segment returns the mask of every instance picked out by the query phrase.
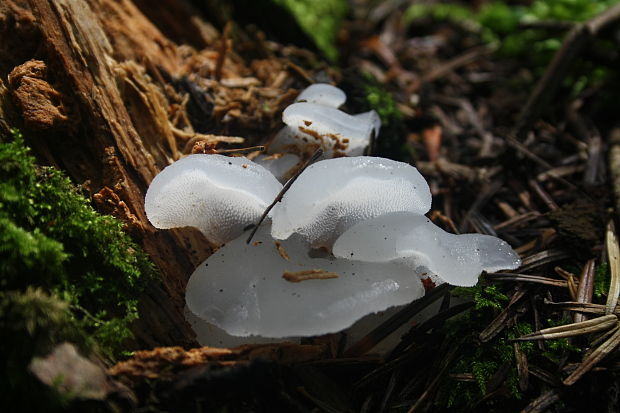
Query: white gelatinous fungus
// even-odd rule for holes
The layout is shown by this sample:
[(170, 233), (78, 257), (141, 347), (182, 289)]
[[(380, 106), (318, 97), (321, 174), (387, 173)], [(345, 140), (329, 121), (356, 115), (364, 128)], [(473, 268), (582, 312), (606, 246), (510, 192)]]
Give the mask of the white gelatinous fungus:
[(296, 102), (305, 102), (318, 104), (336, 108), (338, 108), (346, 102), (346, 94), (340, 89), (329, 84), (321, 83), (317, 83), (307, 87), (300, 93), (296, 99)]
[(349, 156), (357, 156), (362, 155), (364, 150), (369, 144), (375, 125), (367, 119), (360, 119), (332, 107), (311, 103), (302, 102), (290, 105), (283, 111), (283, 120), (287, 125), (294, 138), (310, 145), (319, 145), (325, 151), (328, 156), (340, 153)]
[[(399, 265), (366, 263), (357, 261), (320, 258), (311, 258), (308, 253), (310, 247), (300, 237), (294, 236), (283, 242), (278, 249), (269, 233), (269, 225), (265, 225), (258, 230), (251, 244), (246, 244), (244, 236), (225, 245), (198, 267), (189, 280), (186, 291), (187, 306), (194, 314), (236, 336), (259, 335), (269, 337), (308, 336), (337, 332), (348, 327), (364, 315), (384, 310), (390, 307), (407, 303), (423, 296), (424, 290), (420, 280), (412, 275), (408, 268)], [(283, 278), (284, 273), (293, 274), (325, 273), (334, 278), (321, 277), (295, 282)], [(281, 249), (286, 251), (286, 259)]]
[(220, 244), (238, 237), (248, 225), (255, 224), (265, 209), (278, 194), (282, 186), (268, 170), (243, 157), (227, 157), (220, 155), (195, 154), (182, 159), (165, 168), (154, 179), (148, 189), (145, 200), (145, 208), (148, 219), (156, 228), (171, 228), (187, 226), (197, 227), (212, 243)]
[(356, 115), (350, 115), (337, 108), (346, 101), (346, 96), (342, 90), (326, 84), (314, 84), (303, 90), (297, 99), (297, 103), (292, 104), (285, 109), (282, 116), (283, 121), (286, 125), (274, 138), (270, 144), (268, 149), (270, 153), (295, 151), (310, 155), (319, 147), (324, 150), (324, 158), (330, 158), (336, 156), (361, 156), (369, 144), (372, 136), (377, 136), (381, 125), (380, 118), (374, 110)]
[(272, 211), (272, 237), (279, 239), (286, 239), (294, 233), (300, 234), (314, 247), (330, 247), (334, 240), (347, 229), (359, 222), (390, 212), (401, 211), (423, 214), (429, 210), (431, 205), (431, 194), (428, 185), (417, 169), (408, 164), (378, 157), (346, 157), (320, 161), (307, 168), (285, 194), (281, 202), (276, 205)]
[(333, 254), (337, 257), (360, 260), (372, 263), (396, 263), (405, 264), (418, 274), (429, 271), (450, 284), (469, 287), (477, 283), (478, 277), (483, 270), (491, 272), (506, 269), (514, 269), (520, 266), (521, 260), (515, 251), (504, 241), (495, 237), (479, 234), (466, 234), (458, 235), (447, 233), (423, 216), (406, 212), (397, 212), (380, 216), (357, 224), (346, 231), (337, 239), (333, 247)]
[[(250, 244), (241, 236), (247, 227), (256, 223), (268, 205), (276, 198), (282, 187), (270, 171), (245, 158), (198, 154), (189, 156), (164, 169), (153, 181), (146, 194), (145, 207), (148, 218), (158, 228), (193, 226), (201, 230), (211, 242), (225, 245), (199, 266), (189, 280), (186, 291), (187, 307), (193, 314), (235, 336), (258, 335), (268, 337), (310, 336), (341, 331), (365, 315), (408, 303), (422, 296), (424, 292), (420, 276), (431, 272), (452, 285), (473, 286), (482, 270), (514, 269), (520, 265), (519, 257), (508, 244), (498, 238), (476, 234), (455, 235), (447, 233), (434, 225), (423, 214), (430, 210), (431, 196), (428, 185), (417, 169), (407, 164), (383, 158), (361, 157), (328, 159), (313, 164), (302, 173), (271, 212), (270, 219), (259, 230)], [(372, 113), (365, 119), (372, 124)]]
[(377, 112), (373, 110), (369, 111), (358, 114), (352, 116), (356, 118), (356, 119), (361, 120), (365, 122), (369, 122), (371, 124), (375, 139), (379, 135), (381, 124), (381, 120)]
[(291, 153), (287, 153), (283, 154), (277, 154), (273, 155), (261, 154), (254, 158), (254, 162), (270, 171), (281, 183), (285, 183), (293, 174), (297, 169), (301, 160), (299, 156)]

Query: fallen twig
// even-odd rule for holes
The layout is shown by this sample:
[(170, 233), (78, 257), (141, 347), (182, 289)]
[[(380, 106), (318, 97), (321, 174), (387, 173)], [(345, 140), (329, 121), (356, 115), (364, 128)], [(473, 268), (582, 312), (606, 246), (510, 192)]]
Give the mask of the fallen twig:
[(323, 153), (323, 151), (320, 147), (305, 164), (302, 168), (297, 171), (295, 175), (288, 180), (282, 189), (278, 194), (274, 200), (266, 209), (262, 215), (246, 241), (247, 244), (249, 244), (263, 221), (271, 210), (277, 203), (281, 201), (284, 195), (304, 170), (320, 157)]
[(282, 278), (289, 282), (296, 283), (309, 280), (316, 280), (331, 279), (338, 278), (338, 274), (318, 269), (309, 270), (294, 272), (289, 272), (287, 271), (283, 273)]
[(620, 344), (620, 329), (617, 329), (613, 335), (602, 344), (594, 351), (586, 357), (576, 370), (566, 378), (563, 382), (565, 385), (570, 386), (580, 379), (585, 373), (592, 369), (595, 365)]
[[(587, 262), (582, 271), (576, 296), (577, 300), (576, 301), (580, 303), (586, 303), (591, 302), (593, 293), (594, 285), (594, 277), (595, 273), (594, 260), (592, 259)], [(578, 323), (583, 321), (587, 319), (583, 313), (575, 313), (573, 316), (573, 322)]]
[(560, 400), (560, 395), (554, 390), (549, 390), (528, 404), (525, 408), (521, 410), (521, 413), (541, 413), (547, 410), (551, 406)]
[(496, 280), (520, 282), (527, 282), (547, 285), (567, 288), (568, 286), (567, 281), (550, 278), (541, 276), (533, 275), (522, 274), (512, 273), (487, 273), (487, 277), (491, 280)]
[(605, 330), (618, 325), (618, 318), (614, 315), (607, 315), (590, 320), (548, 328), (513, 339), (512, 341), (546, 340), (577, 336)]
[(618, 302), (620, 291), (620, 249), (613, 221), (609, 221), (606, 234), (606, 242), (607, 252), (609, 259), (611, 277), (609, 291), (607, 296), (606, 309), (606, 314), (611, 314), (615, 309)]

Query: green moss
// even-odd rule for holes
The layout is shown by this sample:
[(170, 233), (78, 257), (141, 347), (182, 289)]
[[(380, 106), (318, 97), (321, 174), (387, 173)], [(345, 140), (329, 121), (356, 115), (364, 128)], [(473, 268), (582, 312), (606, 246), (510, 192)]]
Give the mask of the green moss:
[(68, 256), (65, 252), (62, 244), (46, 236), (36, 227), (32, 232), (18, 226), (11, 220), (6, 217), (0, 217), (0, 258), (0, 273), (2, 277), (0, 281), (0, 287), (5, 288), (14, 286), (21, 283), (20, 277), (27, 273), (29, 278), (33, 278), (41, 274), (58, 274), (62, 272), (63, 266)]
[(395, 101), (391, 94), (377, 83), (370, 75), (367, 75), (367, 82), (364, 86), (367, 101), (370, 108), (375, 110), (379, 114), (383, 126), (388, 126), (401, 120), (402, 116), (398, 109)]
[(480, 389), (481, 394), (485, 394), (488, 381), (498, 368), (498, 364), (493, 360), (487, 360), (479, 359), (477, 360), (473, 360), (470, 364), (471, 370), (475, 380)]
[(601, 298), (607, 295), (609, 289), (610, 281), (610, 272), (608, 263), (604, 262), (599, 265), (595, 270), (594, 289), (594, 297)]
[(431, 18), (437, 20), (444, 21), (448, 20), (457, 22), (462, 21), (474, 22), (475, 15), (471, 8), (466, 6), (455, 3), (438, 3), (432, 4), (417, 3), (411, 5), (406, 11), (403, 17), (405, 22), (409, 25), (413, 20), (423, 18)]
[[(530, 334), (535, 330), (531, 324), (523, 322), (519, 322), (509, 331), (508, 336), (509, 339), (513, 339), (529, 334)], [(531, 354), (534, 350), (534, 341), (524, 341), (519, 343), (520, 348), (526, 355)]]
[(439, 407), (448, 408), (452, 411), (469, 411), (478, 404), (488, 391), (488, 383), (499, 370), (508, 362), (510, 366), (504, 385), (510, 390), (512, 396), (517, 400), (521, 396), (515, 383), (519, 383), (514, 358), (514, 350), (512, 345), (508, 340), (510, 335), (514, 335), (514, 331), (509, 329), (501, 333), (489, 342), (482, 343), (476, 338), (480, 331), (479, 326), (487, 324), (494, 317), (491, 308), (486, 307), (479, 310), (474, 309), (467, 313), (446, 323), (442, 330), (446, 332), (448, 340), (453, 340), (455, 345), (459, 345), (459, 356), (450, 371), (451, 375), (471, 374), (473, 381), (456, 381), (448, 379), (443, 382), (436, 398)]
[(499, 291), (496, 286), (485, 286), (476, 289), (474, 293), (475, 309), (492, 308), (499, 309), (503, 308), (502, 302), (508, 301), (508, 297), (504, 294)]
[(155, 271), (147, 257), (122, 229), (122, 224), (112, 217), (98, 214), (89, 203), (60, 171), (47, 167), (38, 167), (19, 133), (15, 132), (12, 138), (6, 137), (0, 143), (0, 284), (3, 289), (24, 291), (31, 286), (36, 286), (55, 294), (70, 305), (71, 313), (84, 332), (94, 337), (104, 352), (111, 356), (122, 351), (124, 340), (131, 336), (128, 326), (137, 316), (137, 299), (145, 280)]
[[(532, 67), (537, 77), (541, 75), (553, 55), (561, 46), (565, 32), (561, 31), (552, 31), (536, 28), (520, 28), (521, 24), (551, 21), (578, 22), (586, 21), (620, 1), (620, 0), (534, 0), (529, 5), (513, 4), (503, 1), (485, 2), (477, 11), (460, 2), (425, 4), (414, 4), (405, 12), (405, 21), (409, 23), (418, 18), (429, 18), (439, 21), (447, 21), (459, 24), (479, 33), (480, 37), (483, 42), (497, 46), (497, 53), (504, 57), (513, 57)], [(567, 77), (564, 86), (575, 95), (587, 86), (598, 84), (609, 77), (610, 69), (581, 60), (575, 66), (571, 74)], [(615, 45), (598, 42), (613, 54)]]
[[(559, 338), (561, 339), (547, 340), (545, 342), (545, 350), (542, 354), (543, 356), (554, 363), (559, 363), (569, 352), (576, 353), (581, 352), (581, 349), (566, 338)], [(558, 320), (547, 319), (547, 327), (554, 327), (572, 323), (572, 320), (565, 318)]]
[(415, 4), (409, 7), (404, 16), (407, 23), (420, 18), (430, 18), (440, 21), (450, 21), (468, 25), (471, 29), (480, 31), (484, 40), (489, 43), (497, 43), (500, 47), (500, 52), (506, 55), (529, 54), (553, 52), (558, 49), (561, 44), (561, 37), (553, 36), (547, 38), (541, 30), (517, 28), (520, 23), (532, 23), (546, 21), (582, 22), (591, 18), (617, 3), (620, 0), (534, 0), (530, 5), (510, 4), (504, 1), (485, 2), (477, 11), (458, 2), (427, 4)]
[[(473, 298), (475, 305), (470, 311), (445, 323), (441, 330), (446, 336), (446, 340), (452, 341), (459, 349), (458, 358), (450, 370), (451, 375), (471, 374), (473, 381), (457, 381), (448, 379), (443, 383), (435, 400), (439, 407), (451, 411), (496, 411), (489, 405), (485, 405), (482, 401), (489, 390), (488, 385), (500, 370), (506, 371), (499, 376), (505, 379), (500, 385), (506, 389), (509, 398), (514, 401), (516, 411), (522, 397), (518, 384), (519, 380), (516, 363), (514, 346), (510, 340), (533, 331), (533, 326), (528, 322), (521, 320), (503, 330), (489, 341), (483, 343), (479, 339), (480, 334), (506, 305), (508, 298), (496, 285), (486, 285), (482, 282), (472, 288), (456, 288), (452, 292), (455, 296)], [(538, 356), (534, 342), (520, 342), (520, 348), (528, 356)]]
[(342, 0), (271, 0), (275, 3), (286, 8), (294, 17), (304, 32), (313, 40), (316, 45), (330, 60), (335, 61), (338, 56), (338, 50), (336, 46), (336, 42), (340, 26), (348, 10), (348, 5), (346, 1)]
[(574, 21), (584, 21), (591, 18), (607, 9), (609, 7), (618, 2), (618, 0), (599, 0), (595, 1), (587, 0), (535, 0), (532, 4), (524, 16), (524, 20), (551, 20)]
[(405, 132), (405, 126), (396, 102), (390, 92), (369, 73), (361, 72), (355, 69), (345, 71), (342, 82), (338, 86), (344, 90), (347, 95), (347, 108), (351, 114), (374, 110), (379, 114), (382, 123), (379, 135), (374, 144), (373, 155), (404, 161), (409, 161), (409, 154), (404, 140)]
[(476, 310), (480, 310), (485, 308), (498, 309), (502, 309), (508, 300), (507, 296), (499, 290), (497, 286), (493, 285), (487, 285), (480, 281), (476, 286), (467, 288), (468, 287), (459, 287), (454, 289), (452, 293), (453, 295), (461, 297), (468, 297), (474, 300)]
[[(504, 388), (499, 392), (505, 397), (505, 403), (510, 403), (510, 411), (518, 411), (524, 407), (532, 393), (522, 393), (519, 386), (519, 379), (513, 339), (532, 333), (535, 329), (533, 323), (527, 319), (528, 313), (519, 315), (518, 311), (508, 319), (505, 328), (491, 339), (485, 342), (480, 342), (480, 333), (497, 317), (499, 310), (505, 308), (507, 297), (497, 286), (487, 286), (481, 284), (470, 288), (457, 288), (452, 291), (462, 297), (473, 297), (476, 304), (470, 311), (447, 321), (437, 334), (443, 334), (445, 340), (458, 348), (458, 357), (450, 368), (449, 377), (471, 375), (470, 381), (446, 378), (441, 385), (435, 400), (438, 410), (457, 412), (480, 411), (505, 411), (505, 405), (496, 404), (497, 398), (486, 398), (488, 392), (498, 390), (489, 388), (490, 381), (503, 377), (503, 382), (494, 384)], [(545, 340), (542, 348), (534, 341), (518, 342), (519, 347), (531, 364), (551, 370), (557, 367), (560, 362), (565, 362), (568, 356), (576, 355), (585, 351), (578, 346), (579, 340), (558, 339), (560, 340)], [(562, 318), (547, 319), (543, 328), (570, 323), (570, 319)], [(500, 303), (504, 304), (498, 309)]]
[(0, 368), (4, 375), (3, 384), (0, 388), (0, 399), (4, 407), (11, 406), (17, 411), (53, 411), (61, 406), (60, 400), (26, 371), (32, 357), (47, 355), (56, 343), (67, 341), (77, 343), (81, 351), (88, 353), (93, 343), (80, 328), (77, 321), (73, 316), (68, 303), (39, 289), (29, 287), (22, 291), (0, 291), (0, 355)]

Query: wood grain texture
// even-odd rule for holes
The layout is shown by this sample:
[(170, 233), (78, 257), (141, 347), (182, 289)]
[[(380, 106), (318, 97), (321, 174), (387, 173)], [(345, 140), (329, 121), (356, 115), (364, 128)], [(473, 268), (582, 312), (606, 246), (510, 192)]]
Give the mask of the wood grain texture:
[[(210, 252), (210, 246), (198, 231), (190, 230), (156, 231), (148, 222), (144, 210), (144, 194), (150, 182), (159, 171), (179, 156), (167, 113), (169, 103), (158, 85), (147, 75), (145, 67), (160, 67), (173, 75), (180, 66), (176, 45), (159, 32), (131, 1), (91, 0), (30, 0), (17, 2), (9, 1), (0, 10), (0, 20), (5, 23), (2, 27), (12, 40), (3, 34), (0, 59), (6, 62), (18, 43), (14, 42), (26, 23), (31, 37), (40, 42), (40, 46), (30, 48), (25, 44), (21, 59), (28, 59), (11, 70), (17, 74), (33, 67), (45, 68), (38, 77), (20, 77), (19, 82), (4, 84), (0, 91), (2, 114), (17, 113), (36, 154), (45, 162), (64, 169), (76, 183), (84, 183), (93, 196), (95, 205), (100, 211), (114, 215), (125, 223), (127, 231), (143, 246), (161, 272), (162, 280), (149, 286), (141, 302), (141, 319), (135, 330), (142, 345), (194, 344), (194, 336), (183, 316), (185, 283), (193, 270)], [(40, 97), (39, 106), (33, 106), (25, 93), (35, 88)], [(45, 133), (32, 133), (32, 125), (45, 129)], [(67, 105), (65, 115), (63, 106), (50, 103), (53, 98)]]

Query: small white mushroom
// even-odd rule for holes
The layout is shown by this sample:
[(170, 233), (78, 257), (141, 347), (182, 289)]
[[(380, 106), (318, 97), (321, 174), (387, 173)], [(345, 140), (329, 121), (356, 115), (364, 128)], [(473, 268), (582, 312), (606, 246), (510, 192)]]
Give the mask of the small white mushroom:
[(340, 89), (329, 84), (322, 83), (318, 83), (309, 86), (300, 93), (296, 99), (296, 102), (305, 102), (318, 104), (336, 108), (338, 108), (346, 102), (346, 94)]
[(248, 225), (256, 223), (265, 209), (278, 194), (282, 186), (268, 170), (242, 157), (227, 157), (220, 155), (195, 154), (182, 159), (167, 167), (155, 177), (148, 189), (145, 200), (145, 208), (148, 219), (156, 228), (171, 228), (187, 226), (197, 227), (212, 243), (220, 244), (238, 237)]
[[(198, 267), (189, 280), (186, 291), (187, 306), (195, 315), (235, 336), (259, 335), (269, 337), (308, 336), (332, 333), (346, 328), (365, 315), (410, 302), (424, 295), (424, 290), (420, 281), (405, 267), (389, 264), (374, 264), (355, 261), (320, 258), (312, 258), (308, 255), (309, 247), (301, 238), (294, 236), (277, 246), (269, 233), (269, 225), (265, 225), (259, 229), (250, 245), (245, 243), (245, 237), (241, 237), (225, 245)], [(292, 281), (305, 278), (308, 274), (313, 279), (297, 282)]]
[(347, 229), (359, 222), (390, 212), (401, 211), (424, 214), (431, 208), (431, 194), (428, 185), (417, 169), (405, 163), (377, 157), (351, 157), (325, 160), (316, 163), (307, 168), (284, 196), (281, 203), (277, 204), (272, 212), (272, 237), (284, 240), (294, 233), (300, 234), (315, 247), (324, 246), (329, 248), (335, 239)]
[[(419, 276), (426, 272), (435, 274), (450, 284), (465, 286), (474, 285), (480, 272), (517, 268), (520, 264), (519, 257), (508, 244), (498, 238), (475, 234), (453, 235), (438, 228), (422, 215), (430, 209), (431, 195), (426, 181), (413, 166), (387, 159), (370, 157), (337, 158), (317, 162), (306, 169), (271, 212), (272, 226), (267, 222), (260, 227), (251, 243), (246, 244), (246, 237), (239, 237), (247, 226), (255, 223), (283, 187), (268, 170), (244, 158), (231, 158), (218, 155), (191, 155), (166, 168), (154, 179), (146, 195), (145, 207), (148, 218), (158, 228), (196, 226), (214, 243), (227, 243), (196, 269), (187, 286), (186, 299), (189, 310), (197, 316), (235, 336), (257, 335), (271, 337), (310, 336), (340, 331), (365, 315), (408, 303), (422, 296), (424, 292)], [(310, 247), (332, 247), (333, 256), (321, 248), (322, 256)]]
[(290, 105), (283, 111), (283, 120), (295, 134), (296, 138), (311, 144), (319, 144), (327, 152), (332, 154), (341, 153), (351, 156), (360, 156), (368, 145), (372, 134), (375, 128), (375, 124), (367, 119), (360, 119), (332, 107), (316, 104), (303, 102)]
[(372, 110), (358, 114), (352, 116), (356, 118), (356, 119), (361, 120), (365, 122), (369, 122), (371, 125), (374, 133), (374, 137), (377, 137), (379, 135), (381, 124), (381, 120), (377, 112), (373, 110)]
[(493, 272), (503, 269), (514, 269), (519, 267), (521, 263), (519, 256), (505, 241), (492, 236), (477, 234), (466, 234), (458, 235), (447, 233), (423, 216), (406, 212), (397, 212), (380, 216), (353, 226), (338, 238), (333, 247), (333, 254), (338, 257), (365, 261), (371, 263), (398, 263), (406, 265), (419, 274), (430, 271), (449, 284), (468, 287), (476, 284), (482, 270)]
[(375, 110), (355, 115), (350, 115), (336, 108), (345, 102), (346, 96), (342, 90), (326, 84), (314, 84), (303, 90), (297, 99), (297, 103), (292, 104), (285, 109), (282, 116), (283, 121), (286, 125), (274, 138), (270, 143), (268, 149), (270, 153), (286, 152), (295, 151), (307, 154), (311, 154), (319, 147), (323, 149), (325, 158), (330, 158), (336, 156), (359, 156), (363, 154), (373, 135), (378, 136), (381, 123), (378, 115)]

